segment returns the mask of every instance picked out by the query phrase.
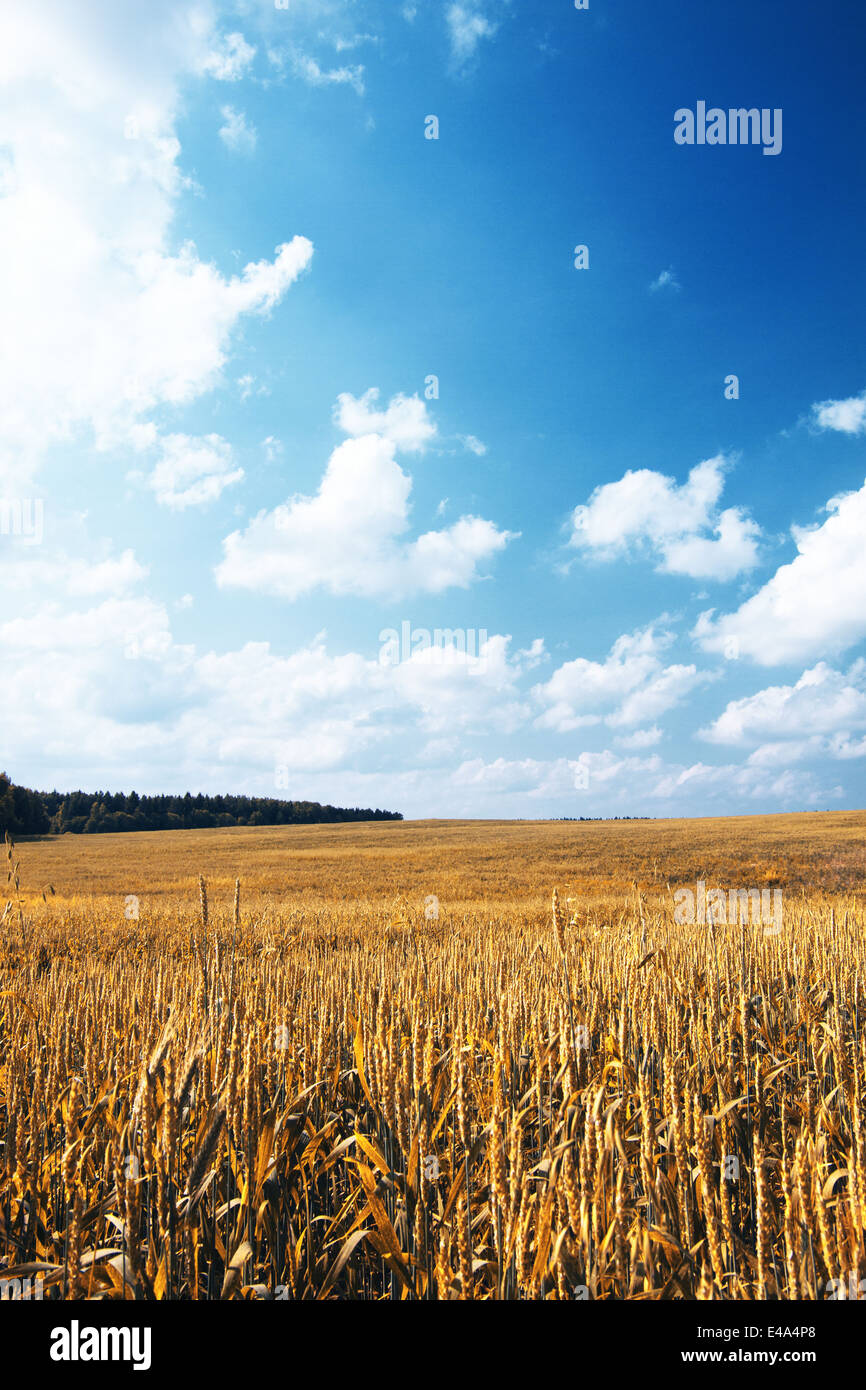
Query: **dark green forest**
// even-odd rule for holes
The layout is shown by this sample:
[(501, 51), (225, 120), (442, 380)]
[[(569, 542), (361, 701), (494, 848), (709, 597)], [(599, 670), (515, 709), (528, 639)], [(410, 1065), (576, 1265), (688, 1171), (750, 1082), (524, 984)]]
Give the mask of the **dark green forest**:
[(233, 795), (141, 796), (137, 793), (35, 791), (14, 784), (4, 772), (0, 776), (0, 837), (7, 831), (12, 838), (34, 835), (73, 833), (80, 834), (254, 825), (308, 824), (380, 820), (403, 820), (402, 814), (369, 808), (342, 808), (306, 801), (295, 801)]

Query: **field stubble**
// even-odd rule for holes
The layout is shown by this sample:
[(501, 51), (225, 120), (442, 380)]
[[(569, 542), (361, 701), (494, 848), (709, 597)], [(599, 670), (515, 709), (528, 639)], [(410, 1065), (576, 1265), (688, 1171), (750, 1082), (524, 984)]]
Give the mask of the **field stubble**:
[[(95, 837), (29, 843), (10, 853), (8, 903), (0, 929), (0, 1279), (40, 1279), (45, 1297), (169, 1299), (819, 1299), (851, 1295), (866, 1274), (863, 1103), (866, 1056), (861, 855), (865, 817), (846, 815), (608, 825), (436, 823)], [(671, 890), (702, 877), (711, 885), (785, 889), (783, 927), (676, 925)]]

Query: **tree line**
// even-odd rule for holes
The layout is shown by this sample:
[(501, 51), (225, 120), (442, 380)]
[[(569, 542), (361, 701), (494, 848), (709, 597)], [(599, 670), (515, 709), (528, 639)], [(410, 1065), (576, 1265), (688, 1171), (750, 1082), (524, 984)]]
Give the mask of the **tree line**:
[(0, 776), (0, 836), (7, 831), (12, 838), (30, 835), (74, 833), (78, 834), (251, 825), (305, 824), (381, 820), (403, 820), (402, 813), (366, 808), (343, 808), (312, 802), (232, 795), (143, 796), (136, 793), (34, 791), (12, 783), (4, 772)]

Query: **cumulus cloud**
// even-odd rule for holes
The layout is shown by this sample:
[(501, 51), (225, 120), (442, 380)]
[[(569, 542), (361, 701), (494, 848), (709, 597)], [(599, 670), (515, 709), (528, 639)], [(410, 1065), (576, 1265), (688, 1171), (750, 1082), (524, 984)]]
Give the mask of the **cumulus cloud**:
[(550, 659), (546, 651), (544, 639), (539, 638), (533, 640), (529, 648), (520, 651), (516, 654), (522, 662), (525, 670), (532, 669)]
[(812, 405), (812, 422), (819, 430), (831, 430), (853, 435), (866, 434), (866, 390), (860, 396), (836, 400), (829, 400)]
[(761, 808), (799, 809), (805, 806), (815, 807), (842, 796), (842, 788), (822, 783), (811, 771), (746, 764), (712, 765), (697, 763), (686, 767), (667, 769), (653, 784), (651, 794), (656, 800), (681, 809), (683, 805), (702, 806), (713, 804), (729, 811), (739, 811), (745, 802)]
[(41, 590), (75, 597), (105, 594), (117, 596), (139, 585), (147, 577), (148, 569), (139, 562), (130, 548), (117, 555), (108, 554), (103, 560), (87, 560), (67, 554), (61, 550), (49, 555), (36, 549), (20, 551), (0, 561), (0, 588), (4, 592), (28, 593)]
[(319, 774), (331, 768), (357, 769), (369, 753), (379, 767), (396, 737), (441, 744), (458, 734), (510, 732), (527, 717), (518, 689), (530, 651), (510, 656), (508, 636), (486, 635), (474, 650), (417, 651), (396, 666), (381, 662), (372, 630), (368, 652), (329, 653), (324, 633), (296, 651), (281, 655), (268, 642), (249, 642), (234, 651), (200, 652), (173, 639), (167, 607), (137, 590), (145, 574), (130, 551), (95, 563), (35, 563), (17, 615), (0, 624), (0, 642), (17, 675), (4, 706), (4, 732), (30, 766), (44, 758), (55, 779), (67, 770), (74, 782), (146, 780), (152, 788), (168, 775), (171, 785), (257, 779), (260, 790), (273, 792), (276, 768), (286, 769), (294, 790), (301, 774)]
[(281, 244), (273, 259), (250, 264), (241, 274), (228, 277), (200, 258), (193, 244), (171, 251), (169, 239), (177, 202), (186, 185), (175, 127), (183, 90), (191, 81), (238, 77), (248, 61), (248, 46), (237, 35), (223, 42), (215, 32), (210, 7), (166, 0), (124, 8), (86, 0), (73, 7), (60, 0), (46, 0), (37, 7), (6, 7), (0, 16), (0, 115), (8, 172), (0, 205), (0, 291), (4, 321), (0, 349), (0, 470), (20, 481), (32, 475), (48, 445), (84, 436), (102, 449), (154, 440), (149, 417), (160, 405), (186, 403), (217, 383), (240, 317), (272, 309), (310, 261), (313, 246), (302, 237)]
[(340, 396), (334, 421), (352, 436), (333, 451), (316, 495), (298, 495), (270, 512), (263, 511), (244, 529), (225, 538), (223, 559), (215, 574), (222, 587), (237, 587), (293, 599), (321, 587), (337, 595), (389, 596), (418, 592), (437, 593), (452, 587), (467, 587), (480, 576), (480, 568), (513, 538), (486, 519), (465, 515), (447, 529), (426, 532), (413, 541), (406, 540), (412, 481), (396, 461), (398, 451), (419, 451), (432, 436), (435, 430), (426, 413), (426, 404), (415, 398), (395, 397), (384, 411), (374, 408), (378, 393), (368, 392), (362, 397)]
[(566, 800), (579, 813), (608, 813), (627, 807), (633, 814), (638, 804), (644, 804), (665, 765), (656, 754), (646, 758), (620, 756), (609, 749), (597, 753), (583, 752), (576, 758), (539, 759), (529, 758), (511, 760), (501, 757), (486, 762), (482, 757), (464, 760), (451, 777), (455, 787), (471, 789), (477, 797), (511, 795), (532, 800), (554, 798)]
[(533, 663), (537, 643), (528, 651), (509, 656), (510, 636), (494, 635), (478, 641), (476, 650), (466, 650), (454, 642), (420, 648), (394, 667), (391, 679), (395, 692), (418, 711), (420, 727), (427, 733), (444, 734), (458, 729), (483, 733), (490, 731), (513, 732), (523, 724), (529, 715), (529, 705), (519, 695), (518, 680)]
[(182, 434), (171, 434), (162, 438), (162, 453), (149, 478), (149, 484), (161, 504), (177, 510), (215, 500), (229, 486), (244, 478), (243, 469), (233, 467), (233, 453), (230, 444), (218, 435), (212, 433), (199, 439)]
[(617, 737), (615, 741), (618, 746), (635, 750), (653, 747), (660, 743), (663, 737), (662, 731), (657, 725), (644, 729), (639, 729), (630, 734)]
[(587, 503), (575, 508), (569, 545), (604, 561), (643, 552), (656, 555), (660, 572), (727, 581), (757, 565), (759, 527), (737, 507), (719, 511), (717, 505), (723, 490), (726, 459), (721, 455), (694, 466), (685, 484), (678, 486), (674, 479), (652, 470), (629, 470), (620, 480), (597, 487)]
[(785, 739), (806, 739), (819, 734), (839, 734), (846, 740), (852, 729), (866, 728), (866, 663), (858, 661), (846, 675), (822, 662), (805, 672), (795, 684), (768, 687), (752, 695), (728, 703), (725, 709), (700, 735), (709, 741), (724, 744), (740, 744), (774, 738), (783, 730)]
[[(558, 815), (642, 815), (735, 814), (747, 806), (756, 814), (781, 808), (788, 810), (823, 807), (842, 796), (842, 789), (808, 769), (764, 769), (747, 765), (666, 765), (656, 758), (621, 757), (609, 750), (572, 759), (467, 758), (452, 772), (427, 767), (390, 772), (385, 782), (392, 800), (398, 795), (400, 807), (416, 814), (508, 816), (525, 816), (529, 804), (556, 806)], [(345, 773), (338, 784), (345, 787)]]
[(537, 727), (564, 733), (603, 722), (612, 727), (636, 725), (653, 720), (677, 705), (700, 684), (710, 678), (692, 665), (664, 665), (660, 655), (674, 639), (670, 633), (659, 633), (652, 627), (619, 637), (602, 663), (580, 657), (561, 666), (546, 683), (536, 686), (532, 692), (533, 701), (543, 708), (535, 720)]
[[(782, 749), (759, 743), (744, 764), (665, 763), (652, 748), (658, 729), (644, 726), (616, 737), (622, 751), (573, 748), (567, 757), (511, 758), (489, 744), (525, 727), (538, 706), (524, 693), (526, 675), (544, 652), (540, 638), (512, 655), (508, 635), (486, 636), (469, 650), (451, 642), (445, 651), (422, 647), (394, 665), (381, 662), (373, 630), (366, 651), (331, 652), (325, 634), (287, 653), (257, 640), (222, 652), (199, 650), (174, 639), (167, 606), (141, 592), (145, 571), (131, 551), (103, 553), (92, 561), (33, 552), (15, 568), (30, 577), (17, 593), (14, 614), (0, 624), (0, 643), (16, 675), (4, 694), (4, 734), (33, 781), (69, 785), (135, 785), (142, 790), (235, 788), (347, 803), (386, 805), (416, 814), (524, 814), (528, 803), (558, 805), (564, 814), (632, 814), (728, 811), (828, 804), (839, 792), (804, 765), (813, 754), (842, 763), (866, 754), (862, 714), (863, 671), (857, 664), (844, 680), (858, 694), (852, 703), (840, 676), (826, 675), (814, 698), (817, 709), (822, 688), (848, 732), (798, 734), (812, 725), (790, 697), (781, 710), (790, 736)], [(757, 702), (738, 718), (753, 740), (763, 736), (774, 710), (758, 715)], [(631, 656), (653, 655), (653, 643), (635, 637)], [(484, 739), (486, 756), (474, 756), (469, 740)], [(652, 680), (651, 663), (643, 672), (643, 685)]]
[(511, 760), (500, 757), (488, 762), (480, 756), (463, 762), (453, 773), (454, 785), (488, 793), (519, 792), (530, 796), (539, 794), (542, 787), (558, 787), (562, 793), (573, 789), (573, 770), (574, 764), (565, 759), (546, 761), (530, 758)]
[(381, 435), (391, 441), (398, 450), (413, 452), (420, 450), (436, 436), (436, 426), (428, 413), (426, 403), (417, 396), (408, 397), (399, 393), (395, 395), (384, 410), (375, 408), (380, 394), (378, 388), (371, 388), (358, 399), (347, 393), (340, 393), (333, 414), (334, 422), (341, 431), (355, 438), (371, 434)]
[(824, 767), (831, 761), (844, 762), (866, 757), (866, 736), (854, 739), (844, 734), (815, 735), (807, 739), (795, 740), (784, 739), (760, 745), (749, 754), (747, 765), (751, 767), (790, 767), (795, 764), (809, 761)]
[(702, 613), (694, 630), (694, 637), (706, 651), (723, 652), (728, 643), (735, 643), (740, 655), (767, 666), (836, 655), (866, 636), (866, 552), (862, 543), (866, 528), (866, 484), (858, 491), (833, 497), (826, 505), (827, 518), (820, 526), (790, 528), (798, 553), (794, 560), (780, 567), (769, 581), (733, 613), (714, 617), (714, 609)]

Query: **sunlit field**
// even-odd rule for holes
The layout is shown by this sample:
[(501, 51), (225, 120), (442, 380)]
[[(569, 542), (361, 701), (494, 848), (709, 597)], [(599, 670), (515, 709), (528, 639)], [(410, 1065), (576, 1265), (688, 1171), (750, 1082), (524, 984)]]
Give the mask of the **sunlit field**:
[[(19, 844), (11, 852), (0, 940), (0, 1277), (13, 1297), (134, 1299), (630, 1299), (779, 1300), (839, 1297), (866, 1275), (863, 1096), (866, 1079), (863, 812), (717, 820), (613, 823), (413, 822), (59, 837)], [(760, 893), (779, 905), (780, 918), (754, 916)], [(734, 893), (750, 911), (724, 912)]]

